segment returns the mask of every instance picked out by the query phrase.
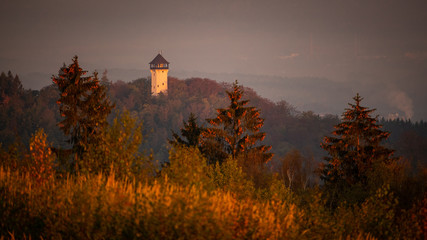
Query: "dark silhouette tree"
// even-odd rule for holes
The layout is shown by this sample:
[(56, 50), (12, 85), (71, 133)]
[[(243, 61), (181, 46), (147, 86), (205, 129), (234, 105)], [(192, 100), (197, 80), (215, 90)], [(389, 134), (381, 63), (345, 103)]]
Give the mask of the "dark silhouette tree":
[(208, 157), (211, 162), (219, 161), (220, 163), (230, 156), (234, 159), (241, 156), (245, 159), (254, 159), (254, 155), (262, 163), (269, 161), (274, 154), (268, 152), (272, 146), (260, 145), (256, 143), (263, 141), (265, 137), (265, 133), (260, 131), (265, 119), (260, 118), (260, 112), (254, 107), (247, 107), (249, 100), (241, 100), (243, 93), (242, 87), (235, 81), (231, 91), (226, 91), (230, 101), (230, 105), (226, 108), (222, 109), (217, 109), (217, 117), (212, 119), (207, 119), (207, 121), (212, 127), (207, 128), (202, 134), (203, 138), (203, 152)]
[(380, 166), (388, 166), (393, 164), (398, 160), (392, 156), (394, 151), (382, 145), (381, 142), (389, 137), (390, 133), (381, 130), (382, 126), (377, 123), (377, 117), (374, 118), (369, 115), (376, 109), (369, 109), (360, 105), (360, 103), (363, 99), (357, 94), (354, 98), (355, 104), (349, 104), (350, 107), (343, 113), (341, 123), (335, 126), (335, 130), (332, 132), (333, 136), (325, 137), (320, 146), (328, 152), (329, 156), (325, 157), (326, 164), (321, 165), (321, 179), (325, 182), (325, 186), (328, 190), (332, 190), (333, 195), (338, 194), (356, 185), (362, 188), (362, 192), (368, 191), (370, 177), (376, 170), (378, 174), (384, 174), (380, 170)]
[(100, 79), (100, 84), (106, 87), (107, 92), (108, 92), (112, 83), (111, 82), (108, 78), (108, 72), (106, 68), (102, 74), (101, 81)]
[(184, 127), (180, 129), (181, 136), (180, 136), (176, 133), (172, 131), (173, 140), (168, 140), (170, 144), (174, 146), (180, 145), (188, 147), (200, 147), (200, 139), (201, 135), (204, 130), (204, 128), (199, 126), (197, 123), (197, 117), (192, 113), (191, 112), (187, 122), (183, 121), (183, 123)]
[(72, 63), (67, 67), (64, 65), (60, 70), (58, 76), (53, 76), (53, 81), (58, 87), (60, 93), (60, 97), (57, 102), (61, 115), (64, 119), (58, 123), (59, 127), (65, 134), (70, 136), (69, 142), (73, 145), (73, 151), (76, 155), (79, 159), (86, 149), (88, 143), (97, 143), (102, 132), (108, 124), (106, 119), (114, 106), (110, 101), (106, 95), (106, 90), (105, 86), (101, 85), (96, 72), (93, 73), (93, 76), (85, 76), (87, 72), (82, 70), (79, 65), (77, 56), (75, 56)]
[(14, 75), (9, 70), (7, 74), (2, 72), (0, 75), (0, 142), (6, 147), (17, 141), (21, 141), (24, 145), (28, 145), (31, 135), (35, 130), (36, 126), (35, 122), (37, 121), (29, 110), (35, 105), (35, 96), (37, 95), (37, 91), (25, 90), (22, 85), (18, 75)]
[(10, 96), (22, 94), (23, 90), (22, 84), (18, 76), (17, 75), (13, 76), (12, 72), (8, 71), (7, 75), (3, 72), (1, 73), (0, 78), (0, 94), (3, 98), (4, 95)]

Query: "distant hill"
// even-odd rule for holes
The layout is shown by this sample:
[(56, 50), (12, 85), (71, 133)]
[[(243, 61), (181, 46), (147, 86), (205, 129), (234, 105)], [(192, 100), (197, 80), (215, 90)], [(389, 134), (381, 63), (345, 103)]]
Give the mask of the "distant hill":
[[(349, 101), (358, 93), (364, 97), (364, 101), (367, 106), (374, 106), (377, 110), (377, 114), (384, 118), (393, 119), (397, 117), (418, 121), (427, 119), (427, 108), (423, 107), (427, 99), (427, 95), (423, 92), (427, 87), (427, 81), (418, 81), (417, 84), (410, 84), (416, 76), (408, 76), (408, 79), (392, 79), (383, 82), (373, 79), (375, 76), (352, 76), (346, 81), (334, 81), (324, 77), (309, 76), (295, 77), (290, 77), (226, 73), (220, 74), (194, 73), (178, 73), (175, 75), (184, 78), (195, 76), (201, 76), (219, 81), (231, 82), (237, 79), (245, 86), (252, 88), (260, 95), (276, 102), (282, 100), (292, 103), (297, 108), (302, 111), (313, 111), (319, 114), (341, 114)], [(421, 82), (422, 86), (418, 85)]]
[[(410, 118), (414, 121), (427, 120), (427, 110), (424, 106), (427, 101), (427, 95), (423, 93), (427, 86), (427, 81), (416, 81), (420, 76), (397, 77), (383, 82), (376, 80), (375, 76), (367, 76), (354, 73), (344, 81), (334, 81), (324, 77), (307, 76), (295, 77), (272, 76), (234, 73), (211, 73), (182, 71), (171, 69), (169, 75), (182, 79), (197, 77), (213, 79), (219, 82), (226, 82), (231, 83), (236, 79), (245, 86), (253, 89), (261, 96), (275, 102), (285, 100), (301, 111), (312, 111), (321, 115), (329, 114), (340, 115), (351, 99), (357, 93), (364, 97), (364, 101), (367, 106), (375, 106), (378, 116), (391, 119), (400, 118)], [(113, 82), (119, 81), (130, 82), (136, 79), (149, 77), (149, 70), (113, 68), (107, 70), (107, 76)], [(57, 73), (27, 73), (19, 76), (25, 87), (38, 90), (47, 85), (51, 84), (51, 75)], [(99, 73), (103, 73), (106, 69), (98, 69)], [(418, 84), (411, 84), (414, 80)]]

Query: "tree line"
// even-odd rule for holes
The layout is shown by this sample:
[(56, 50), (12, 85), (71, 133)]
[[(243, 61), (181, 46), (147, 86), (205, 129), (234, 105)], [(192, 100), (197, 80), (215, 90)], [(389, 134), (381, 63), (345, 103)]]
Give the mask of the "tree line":
[[(229, 89), (231, 85), (206, 79), (195, 78), (184, 80), (169, 78), (169, 94), (160, 96), (156, 98), (151, 97), (150, 82), (146, 79), (140, 79), (127, 83), (119, 81), (113, 83), (108, 80), (108, 74), (105, 70), (101, 75), (100, 84), (106, 86), (109, 99), (116, 105), (107, 119), (110, 124), (125, 108), (143, 124), (142, 131), (144, 138), (139, 150), (153, 151), (154, 157), (161, 162), (166, 161), (168, 157), (168, 139), (172, 138), (172, 131), (178, 132), (183, 121), (188, 119), (191, 113), (198, 113), (197, 124), (206, 125), (204, 119), (211, 118), (215, 113), (215, 109), (222, 108), (227, 105), (225, 89)], [(32, 134), (39, 128), (43, 128), (47, 134), (48, 139), (57, 148), (68, 148), (69, 144), (62, 131), (56, 125), (62, 118), (59, 112), (59, 106), (55, 103), (58, 99), (59, 91), (56, 85), (51, 85), (38, 90), (28, 90), (23, 88), (18, 77), (10, 72), (0, 74), (1, 85), (0, 126), (0, 141), (5, 149), (15, 145), (28, 146)], [(266, 145), (272, 146), (272, 150), (275, 154), (271, 162), (276, 168), (285, 156), (297, 150), (305, 159), (313, 159), (316, 163), (320, 162), (325, 153), (319, 144), (324, 136), (328, 135), (333, 130), (333, 126), (339, 123), (339, 117), (331, 115), (320, 116), (311, 112), (300, 112), (287, 102), (283, 101), (275, 103), (260, 97), (251, 88), (244, 88), (244, 97), (249, 99), (252, 105), (260, 110), (260, 117), (265, 119), (263, 129), (266, 134), (264, 141)], [(379, 119), (380, 124), (384, 126), (384, 130), (392, 132), (391, 136), (385, 140), (387, 146), (396, 150), (396, 155), (407, 159), (414, 172), (427, 164), (427, 123), (396, 119), (392, 120)]]

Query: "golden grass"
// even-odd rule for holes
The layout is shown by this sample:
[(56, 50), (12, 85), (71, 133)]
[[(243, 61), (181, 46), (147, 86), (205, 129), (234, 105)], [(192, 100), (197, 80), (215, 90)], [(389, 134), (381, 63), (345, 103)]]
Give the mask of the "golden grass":
[[(0, 233), (1, 239), (25, 238), (30, 239), (109, 239), (113, 238), (124, 239), (136, 238), (143, 239), (329, 239), (375, 239), (372, 235), (363, 233), (363, 229), (351, 227), (351, 221), (362, 221), (354, 218), (356, 213), (347, 212), (338, 216), (334, 216), (323, 209), (321, 201), (315, 200), (304, 207), (296, 205), (285, 198), (275, 197), (260, 200), (250, 197), (242, 198), (233, 193), (219, 189), (207, 190), (197, 185), (184, 185), (175, 183), (165, 175), (160, 181), (155, 180), (148, 183), (139, 183), (134, 181), (116, 179), (113, 175), (107, 176), (102, 174), (92, 175), (69, 175), (61, 179), (51, 179), (41, 184), (34, 180), (31, 175), (0, 168)], [(343, 226), (350, 229), (339, 229)]]
[[(13, 172), (0, 168), (0, 186), (5, 208), (16, 210), (4, 213), (1, 220), (5, 222), (1, 229), (9, 228), (16, 231), (21, 231), (28, 235), (38, 234), (46, 238), (70, 237), (75, 238), (103, 238), (109, 236), (124, 237), (129, 236), (153, 239), (174, 239), (178, 238), (191, 239), (225, 239), (244, 238), (267, 239), (281, 239), (297, 235), (299, 231), (295, 219), (299, 218), (302, 213), (293, 205), (288, 205), (282, 202), (274, 201), (260, 203), (252, 199), (238, 200), (230, 193), (219, 190), (207, 191), (195, 186), (181, 186), (170, 182), (166, 179), (160, 183), (156, 181), (151, 184), (137, 184), (131, 181), (117, 180), (112, 176), (106, 177), (101, 174), (95, 175), (89, 175), (69, 176), (62, 180), (52, 180), (42, 185), (36, 185), (29, 175), (23, 175), (18, 172)], [(19, 218), (20, 222), (30, 224), (25, 227), (21, 227), (13, 221), (8, 223), (8, 218)], [(36, 225), (43, 226), (42, 232), (35, 229)], [(29, 223), (28, 219), (39, 222)], [(2, 232), (3, 237), (8, 233)]]

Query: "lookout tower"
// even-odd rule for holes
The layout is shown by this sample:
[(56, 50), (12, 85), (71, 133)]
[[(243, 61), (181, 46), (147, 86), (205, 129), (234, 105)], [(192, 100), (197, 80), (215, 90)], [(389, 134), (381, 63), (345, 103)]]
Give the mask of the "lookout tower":
[(168, 85), (168, 81), (167, 76), (169, 67), (169, 63), (160, 53), (148, 64), (150, 64), (151, 78), (151, 89), (152, 95), (156, 96), (157, 95), (161, 92), (167, 93)]

